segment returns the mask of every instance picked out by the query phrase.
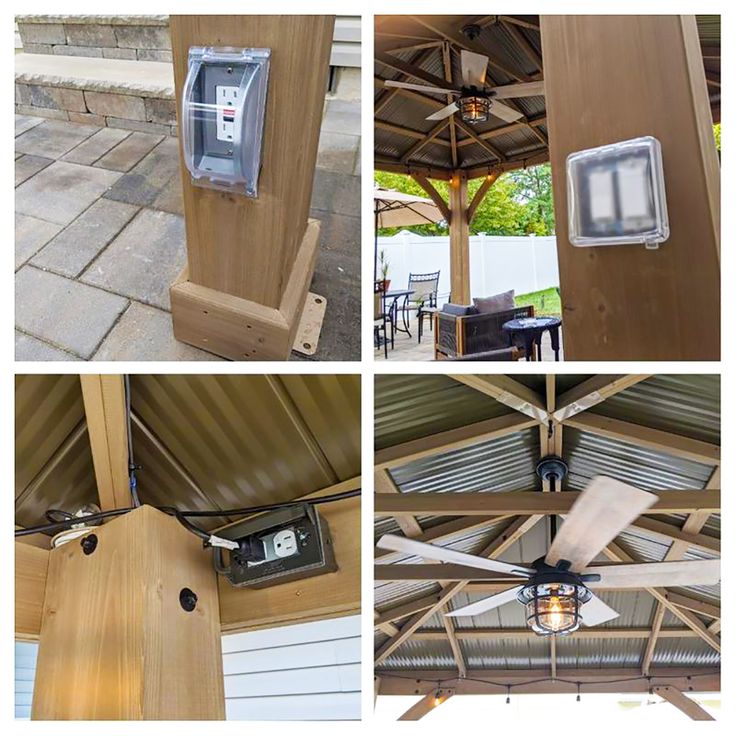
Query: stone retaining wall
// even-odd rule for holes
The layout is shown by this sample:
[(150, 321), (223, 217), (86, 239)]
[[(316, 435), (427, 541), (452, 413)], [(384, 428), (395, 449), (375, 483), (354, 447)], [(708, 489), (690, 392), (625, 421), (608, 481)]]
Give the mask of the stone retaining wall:
[(172, 57), (167, 16), (100, 16), (27, 15), (15, 17), (25, 53), (80, 56), (102, 58), (172, 62)]
[(16, 83), (15, 100), (16, 113), (51, 118), (138, 131), (176, 135), (176, 114), (174, 99), (157, 98), (35, 84)]

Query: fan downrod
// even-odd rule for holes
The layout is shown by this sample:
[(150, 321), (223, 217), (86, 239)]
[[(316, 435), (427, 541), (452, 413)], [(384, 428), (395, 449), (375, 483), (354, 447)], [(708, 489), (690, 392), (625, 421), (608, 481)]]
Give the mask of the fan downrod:
[(568, 475), (568, 466), (562, 458), (554, 455), (548, 455), (540, 460), (536, 467), (536, 474), (544, 481), (554, 481), (558, 487), (561, 482)]

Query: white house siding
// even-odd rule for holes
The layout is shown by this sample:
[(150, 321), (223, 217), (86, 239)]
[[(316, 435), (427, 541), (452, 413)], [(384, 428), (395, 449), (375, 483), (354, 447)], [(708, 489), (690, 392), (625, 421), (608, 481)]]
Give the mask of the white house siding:
[(356, 720), (360, 718), (360, 616), (348, 617), (225, 636), (222, 641), (225, 682), (226, 711), (228, 720)]
[(37, 643), (15, 642), (15, 719), (30, 720), (30, 713), (38, 647)]

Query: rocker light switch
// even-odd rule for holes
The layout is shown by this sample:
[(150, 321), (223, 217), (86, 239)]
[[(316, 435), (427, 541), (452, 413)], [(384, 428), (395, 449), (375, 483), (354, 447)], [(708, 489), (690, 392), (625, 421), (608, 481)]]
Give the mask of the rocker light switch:
[(270, 58), (270, 49), (193, 47), (189, 51), (189, 67), (183, 90), (181, 131), (185, 162), (195, 185), (241, 193), (251, 197), (257, 197), (258, 180), (262, 162), (263, 136)]

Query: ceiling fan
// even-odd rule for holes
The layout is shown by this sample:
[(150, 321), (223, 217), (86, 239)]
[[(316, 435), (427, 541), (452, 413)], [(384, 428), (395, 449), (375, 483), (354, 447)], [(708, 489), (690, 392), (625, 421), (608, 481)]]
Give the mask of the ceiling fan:
[(442, 120), (459, 111), (464, 122), (474, 124), (487, 121), (490, 113), (507, 122), (514, 122), (525, 115), (524, 114), (498, 101), (503, 99), (544, 95), (544, 81), (537, 81), (493, 87), (486, 87), (486, 72), (489, 61), (487, 56), (469, 51), (461, 50), (461, 72), (462, 86), (443, 87), (422, 85), (390, 80), (384, 82), (385, 86), (412, 90), (434, 94), (453, 95), (459, 97), (456, 101), (427, 117), (426, 120)]
[(526, 582), (494, 595), (454, 610), (445, 615), (454, 617), (478, 615), (515, 600), (526, 606), (527, 624), (539, 635), (562, 635), (571, 633), (583, 625), (591, 627), (616, 618), (619, 614), (593, 593), (596, 588), (616, 589), (717, 584), (720, 579), (720, 560), (667, 561), (648, 563), (590, 565), (591, 561), (624, 529), (656, 502), (658, 496), (604, 476), (598, 476), (578, 495), (545, 556), (529, 564), (504, 562), (452, 550), (390, 534), (382, 536), (377, 544), (379, 548), (524, 578)]

